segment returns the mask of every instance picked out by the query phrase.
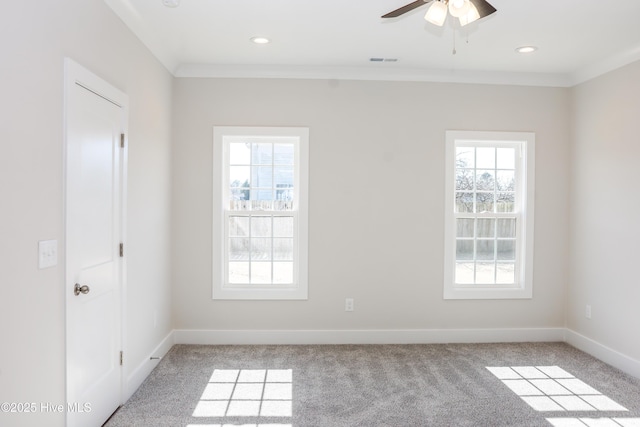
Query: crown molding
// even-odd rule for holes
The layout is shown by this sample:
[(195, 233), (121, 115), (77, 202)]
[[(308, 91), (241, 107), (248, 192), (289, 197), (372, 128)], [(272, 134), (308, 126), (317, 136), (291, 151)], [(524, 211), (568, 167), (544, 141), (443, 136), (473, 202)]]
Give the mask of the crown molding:
[(571, 87), (588, 81), (637, 61), (640, 60), (640, 46), (638, 46), (607, 58), (604, 60), (594, 63), (575, 72), (570, 75)]
[(382, 81), (401, 81), (507, 85), (555, 87), (569, 87), (571, 82), (568, 74), (506, 72), (453, 70), (443, 70), (412, 68), (360, 67), (302, 66), (228, 65), (198, 64), (181, 64), (175, 71), (174, 76), (180, 78), (267, 78), (300, 79), (357, 80)]

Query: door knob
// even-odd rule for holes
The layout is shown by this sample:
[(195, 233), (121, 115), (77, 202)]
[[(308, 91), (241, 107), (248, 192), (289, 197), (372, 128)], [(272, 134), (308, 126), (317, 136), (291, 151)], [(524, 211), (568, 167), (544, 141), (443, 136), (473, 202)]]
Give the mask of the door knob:
[(85, 285), (82, 285), (82, 286), (76, 283), (74, 289), (74, 295), (77, 296), (81, 293), (84, 294), (85, 294), (89, 293), (90, 289), (89, 286)]

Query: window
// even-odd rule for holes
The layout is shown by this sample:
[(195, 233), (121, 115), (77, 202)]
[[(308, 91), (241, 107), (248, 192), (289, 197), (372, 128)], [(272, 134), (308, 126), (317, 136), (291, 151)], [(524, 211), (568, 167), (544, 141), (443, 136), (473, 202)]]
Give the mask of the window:
[(446, 135), (445, 248), (444, 299), (487, 299), (532, 298), (532, 282), (534, 191), (534, 134), (530, 133), (448, 131)]
[(214, 157), (213, 264), (213, 299), (307, 299), (308, 128), (214, 127)]

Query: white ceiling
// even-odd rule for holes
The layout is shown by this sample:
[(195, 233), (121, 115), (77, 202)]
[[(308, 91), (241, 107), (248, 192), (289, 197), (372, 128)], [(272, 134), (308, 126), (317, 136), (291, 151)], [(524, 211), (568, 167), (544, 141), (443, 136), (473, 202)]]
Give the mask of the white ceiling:
[[(175, 8), (164, 7), (162, 0), (104, 0), (165, 66), (170, 72), (179, 77), (269, 77), (440, 81), (561, 86), (571, 86), (636, 60), (640, 59), (640, 0), (489, 0), (498, 12), (461, 29), (450, 16), (443, 28), (436, 27), (422, 19), (428, 6), (421, 7), (398, 18), (381, 20), (380, 16), (412, 0), (184, 0)], [(527, 55), (515, 53), (515, 47), (534, 44), (539, 49)], [(271, 38), (271, 44), (257, 45), (249, 40), (253, 35)], [(396, 62), (370, 62), (372, 58), (396, 58)], [(453, 54), (454, 39), (457, 53)]]

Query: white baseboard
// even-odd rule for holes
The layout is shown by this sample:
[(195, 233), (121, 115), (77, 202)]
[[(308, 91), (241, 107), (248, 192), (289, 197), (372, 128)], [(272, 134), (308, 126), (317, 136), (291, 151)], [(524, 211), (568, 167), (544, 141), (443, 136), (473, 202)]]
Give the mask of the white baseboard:
[(565, 328), (537, 328), (535, 329), (460, 329), (406, 330), (174, 330), (174, 344), (235, 345), (269, 345), (288, 344), (292, 345), (335, 344), (424, 344), (447, 343), (527, 342), (564, 341)]
[(174, 331), (171, 331), (156, 347), (137, 367), (132, 370), (130, 374), (126, 377), (124, 386), (123, 387), (123, 402), (126, 402), (140, 386), (159, 362), (158, 358), (153, 360), (150, 357), (164, 357), (174, 344)]
[(640, 361), (632, 358), (599, 343), (570, 329), (566, 329), (566, 336), (565, 341), (570, 345), (589, 354), (594, 357), (624, 372), (637, 378), (640, 378)]

